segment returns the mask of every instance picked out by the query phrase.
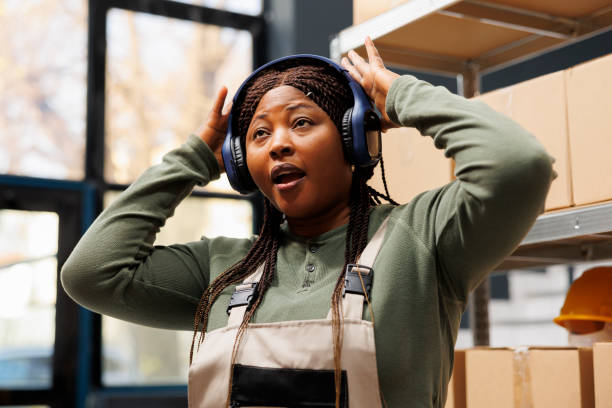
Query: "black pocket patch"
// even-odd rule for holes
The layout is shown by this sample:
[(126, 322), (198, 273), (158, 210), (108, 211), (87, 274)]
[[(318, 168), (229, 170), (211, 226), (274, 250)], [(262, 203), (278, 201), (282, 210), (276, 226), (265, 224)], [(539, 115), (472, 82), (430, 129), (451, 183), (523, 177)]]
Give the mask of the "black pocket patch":
[[(299, 408), (303, 407), (314, 408), (320, 408), (335, 407), (335, 393), (334, 370), (289, 369), (279, 368), (266, 368), (236, 364), (233, 368), (233, 377), (231, 395), (231, 401), (232, 407), (246, 406), (284, 407)], [(348, 388), (346, 371), (342, 370), (341, 377), (340, 407), (348, 408)]]

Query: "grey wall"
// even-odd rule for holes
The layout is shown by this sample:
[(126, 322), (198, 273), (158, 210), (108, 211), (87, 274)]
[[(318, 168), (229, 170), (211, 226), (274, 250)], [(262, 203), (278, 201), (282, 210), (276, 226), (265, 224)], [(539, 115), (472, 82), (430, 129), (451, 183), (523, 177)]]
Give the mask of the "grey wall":
[(283, 56), (300, 53), (310, 53), (329, 57), (329, 44), (332, 36), (352, 24), (352, 0), (264, 0), (264, 11), (268, 25), (267, 29), (268, 41), (268, 60), (276, 59)]
[(489, 74), (482, 77), (481, 92), (486, 92), (550, 73), (565, 69), (589, 60), (612, 53), (612, 30), (590, 38), (542, 55), (527, 61)]

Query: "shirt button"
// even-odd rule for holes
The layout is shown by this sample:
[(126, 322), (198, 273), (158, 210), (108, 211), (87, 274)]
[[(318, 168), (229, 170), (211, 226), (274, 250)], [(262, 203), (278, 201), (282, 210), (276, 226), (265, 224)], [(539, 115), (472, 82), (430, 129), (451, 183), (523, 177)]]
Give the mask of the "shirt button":
[(315, 265), (311, 264), (307, 264), (306, 267), (306, 271), (311, 272), (313, 272), (315, 269)]
[(320, 246), (314, 245), (310, 245), (309, 250), (312, 253), (316, 253), (318, 251), (319, 247)]

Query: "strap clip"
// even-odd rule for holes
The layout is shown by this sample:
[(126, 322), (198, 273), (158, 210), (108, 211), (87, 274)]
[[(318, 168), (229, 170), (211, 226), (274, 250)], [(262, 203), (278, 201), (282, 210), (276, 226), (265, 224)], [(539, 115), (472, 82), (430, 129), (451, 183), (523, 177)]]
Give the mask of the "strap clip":
[(236, 286), (236, 288), (234, 292), (231, 296), (229, 304), (227, 307), (227, 314), (229, 315), (231, 310), (233, 307), (244, 306), (250, 307), (255, 297), (258, 282), (252, 282), (248, 283), (242, 283)]
[[(373, 278), (373, 269), (365, 265), (353, 264), (348, 264), (346, 270), (345, 279), (345, 283), (343, 291), (343, 298), (345, 293), (349, 293), (361, 295), (365, 297), (365, 293), (370, 299), (370, 295)], [(365, 287), (366, 292), (363, 289)]]

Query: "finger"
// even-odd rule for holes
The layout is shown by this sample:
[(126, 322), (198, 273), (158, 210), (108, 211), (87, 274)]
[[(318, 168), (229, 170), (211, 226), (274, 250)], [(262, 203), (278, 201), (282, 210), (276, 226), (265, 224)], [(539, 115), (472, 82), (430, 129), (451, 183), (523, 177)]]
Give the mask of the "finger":
[(223, 116), (226, 116), (230, 113), (233, 103), (234, 102), (230, 101), (224, 106), (222, 113)]
[(358, 54), (354, 51), (353, 50), (349, 51), (348, 56), (353, 65), (357, 70), (360, 74), (364, 74), (369, 68), (368, 63)]
[(342, 65), (356, 81), (360, 83), (362, 81), (362, 77), (361, 75), (356, 69), (349, 61), (346, 57), (343, 57), (341, 61)]
[(384, 63), (377, 50), (371, 38), (367, 35), (365, 42), (365, 46), (368, 58), (369, 63), (375, 65), (379, 67), (384, 67)]
[(227, 88), (224, 86), (222, 86), (217, 93), (215, 101), (211, 110), (211, 111), (216, 113), (218, 114), (222, 114), (223, 105), (228, 92)]

